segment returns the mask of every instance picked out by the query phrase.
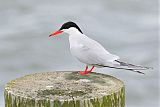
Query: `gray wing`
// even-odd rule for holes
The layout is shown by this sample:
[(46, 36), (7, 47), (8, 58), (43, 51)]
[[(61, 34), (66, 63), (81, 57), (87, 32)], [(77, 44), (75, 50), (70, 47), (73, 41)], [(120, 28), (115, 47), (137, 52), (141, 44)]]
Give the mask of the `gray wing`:
[(85, 37), (85, 40), (81, 41), (81, 46), (82, 44), (81, 49), (81, 51), (84, 56), (85, 54), (85, 58), (86, 57), (88, 61), (86, 61), (90, 64), (104, 64), (108, 62), (110, 63), (114, 61), (115, 60), (119, 59), (119, 57), (115, 55), (111, 54), (100, 44), (96, 41), (87, 37)]

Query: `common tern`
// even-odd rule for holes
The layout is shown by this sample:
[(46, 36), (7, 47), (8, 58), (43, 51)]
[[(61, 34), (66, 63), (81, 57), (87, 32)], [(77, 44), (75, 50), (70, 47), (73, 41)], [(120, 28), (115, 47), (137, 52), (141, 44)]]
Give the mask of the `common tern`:
[[(83, 34), (82, 30), (78, 27), (76, 23), (70, 21), (65, 23), (64, 23), (59, 30), (56, 31), (50, 35), (49, 36), (49, 37), (54, 36), (58, 34), (63, 33), (63, 32), (68, 34), (69, 36), (70, 50), (72, 55), (76, 57), (79, 61), (86, 64), (86, 67), (84, 71), (80, 72), (80, 74), (86, 74), (91, 72), (94, 68), (95, 67), (106, 67), (111, 68), (128, 70), (143, 74), (145, 74), (140, 70), (146, 70), (150, 68), (151, 67), (145, 67), (128, 63), (126, 62), (121, 61), (119, 56), (112, 54), (105, 49), (101, 44), (85, 35), (86, 34)], [(88, 70), (89, 66), (92, 66), (90, 70)]]

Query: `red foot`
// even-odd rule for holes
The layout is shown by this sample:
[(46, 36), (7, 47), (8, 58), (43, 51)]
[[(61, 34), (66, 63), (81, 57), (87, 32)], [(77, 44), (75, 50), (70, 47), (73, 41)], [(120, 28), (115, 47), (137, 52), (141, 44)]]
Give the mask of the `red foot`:
[(80, 72), (80, 74), (87, 74), (87, 71), (88, 67), (87, 65), (84, 72)]
[(88, 71), (88, 66), (86, 66), (86, 68), (84, 72), (78, 72), (81, 74), (87, 74), (91, 72), (93, 70), (94, 66), (92, 66), (92, 67), (88, 72), (87, 69)]
[(79, 74), (87, 74), (87, 72), (79, 72)]

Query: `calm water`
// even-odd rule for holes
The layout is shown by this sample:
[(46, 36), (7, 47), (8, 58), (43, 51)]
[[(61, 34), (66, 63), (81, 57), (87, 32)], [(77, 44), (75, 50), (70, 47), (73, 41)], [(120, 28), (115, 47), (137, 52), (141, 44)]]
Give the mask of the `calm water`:
[(48, 38), (48, 35), (53, 31), (58, 29), (62, 23), (69, 20), (77, 22), (77, 23), (85, 34), (98, 41), (112, 53), (119, 55), (123, 60), (141, 65), (150, 66), (154, 67), (154, 70), (146, 71), (146, 75), (141, 75), (127, 71), (119, 70), (114, 70), (106, 68), (96, 69), (94, 71), (112, 75), (124, 81), (126, 88), (126, 107), (158, 107), (159, 98), (158, 97), (158, 58), (158, 18), (157, 14), (158, 10), (158, 1), (154, 0), (123, 0), (119, 1), (115, 0), (85, 0), (77, 1), (73, 0), (61, 1), (63, 0), (56, 1), (22, 0), (0, 0), (0, 107), (4, 107), (4, 101), (3, 96), (4, 86), (8, 81), (31, 73), (48, 71), (63, 70), (80, 70), (84, 69), (84, 64), (82, 64), (72, 57), (69, 51), (68, 35), (63, 34), (53, 38)]

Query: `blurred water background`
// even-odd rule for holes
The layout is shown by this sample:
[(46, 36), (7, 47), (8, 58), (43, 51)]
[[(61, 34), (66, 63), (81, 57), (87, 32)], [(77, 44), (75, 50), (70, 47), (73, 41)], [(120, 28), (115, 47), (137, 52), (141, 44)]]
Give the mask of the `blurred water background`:
[(98, 68), (94, 69), (94, 72), (99, 72), (112, 75), (124, 81), (126, 88), (126, 107), (158, 107), (159, 99), (159, 92), (158, 88), (159, 84), (158, 77), (159, 77), (158, 64), (158, 0), (82, 0), (77, 1), (75, 0), (47, 0), (43, 1), (35, 0), (0, 0), (0, 107), (4, 107), (4, 102), (3, 93), (5, 84), (10, 80), (29, 74), (39, 72), (63, 70), (84, 70), (85, 65), (81, 63), (71, 56), (69, 49), (68, 37), (65, 33), (49, 39), (48, 35), (59, 28), (65, 21), (73, 21), (77, 23), (85, 34), (98, 41), (112, 53), (120, 56), (125, 61), (141, 65), (154, 67), (154, 70), (146, 71), (146, 75), (142, 75), (124, 70), (116, 70), (105, 68)]

